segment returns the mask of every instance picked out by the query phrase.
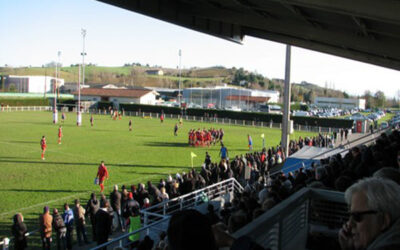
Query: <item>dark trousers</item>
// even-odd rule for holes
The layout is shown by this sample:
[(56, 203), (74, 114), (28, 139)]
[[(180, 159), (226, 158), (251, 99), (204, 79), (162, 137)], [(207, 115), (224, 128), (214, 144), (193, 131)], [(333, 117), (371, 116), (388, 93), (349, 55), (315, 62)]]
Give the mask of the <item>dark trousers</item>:
[(66, 243), (66, 229), (64, 228), (65, 229), (61, 229), (57, 232), (56, 241), (57, 249), (60, 250), (65, 250), (67, 246)]
[(82, 237), (84, 242), (84, 243), (88, 243), (88, 241), (86, 233), (85, 225), (82, 223), (78, 222), (78, 224), (76, 226), (76, 232), (79, 246), (80, 245), (82, 245)]
[[(107, 236), (103, 235), (105, 236), (98, 236), (97, 243), (97, 245), (100, 245), (107, 242), (108, 240), (108, 234)], [(104, 247), (100, 249), (105, 250), (108, 249), (106, 248), (108, 247)]]
[(72, 249), (72, 243), (73, 231), (73, 227), (74, 226), (71, 225), (67, 226), (66, 238), (67, 248), (68, 249)]
[(125, 230), (125, 228), (122, 215), (121, 214), (121, 210), (120, 209), (113, 211), (115, 212), (114, 215), (114, 219), (117, 219), (119, 225), (121, 229), (121, 230)]
[(91, 219), (92, 233), (92, 239), (93, 241), (97, 241), (95, 226), (94, 219), (95, 218)]
[(50, 250), (51, 248), (51, 237), (45, 237), (47, 238), (42, 238), (42, 246), (44, 250)]

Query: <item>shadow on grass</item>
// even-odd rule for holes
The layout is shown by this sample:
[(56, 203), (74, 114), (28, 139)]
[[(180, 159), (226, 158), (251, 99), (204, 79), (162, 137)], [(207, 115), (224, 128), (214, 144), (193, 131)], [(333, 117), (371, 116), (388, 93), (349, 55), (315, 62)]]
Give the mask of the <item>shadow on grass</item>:
[(145, 146), (158, 147), (189, 147), (188, 143), (174, 142), (149, 142), (144, 144)]
[(43, 190), (38, 189), (34, 190), (36, 189), (0, 189), (0, 192), (4, 191), (19, 192), (31, 192), (48, 193), (74, 193), (85, 192), (88, 190), (65, 190), (57, 189), (51, 190), (41, 189)]
[[(81, 165), (94, 166), (98, 166), (99, 164), (98, 162), (94, 163), (76, 162), (65, 162), (37, 161), (17, 160), (0, 159), (0, 162), (15, 163), (25, 163), (34, 164), (59, 165)], [(160, 165), (156, 165), (132, 164), (128, 164), (110, 163), (106, 163), (106, 166), (115, 167), (122, 167), (143, 168), (141, 167), (150, 168), (185, 168), (182, 166), (178, 166)]]

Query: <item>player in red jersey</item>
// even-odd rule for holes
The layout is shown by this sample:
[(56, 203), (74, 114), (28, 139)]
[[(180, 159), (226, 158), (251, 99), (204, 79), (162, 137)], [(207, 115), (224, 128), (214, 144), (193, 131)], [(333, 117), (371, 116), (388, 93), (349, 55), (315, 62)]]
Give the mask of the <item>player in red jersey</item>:
[(160, 122), (163, 123), (164, 119), (164, 115), (165, 114), (161, 113), (160, 118)]
[(98, 171), (96, 177), (99, 181), (99, 185), (101, 189), (100, 192), (103, 192), (104, 190), (104, 180), (109, 178), (109, 175), (106, 167), (103, 160), (101, 163), (99, 167), (98, 166)]
[(41, 140), (40, 143), (42, 152), (41, 155), (42, 160), (45, 160), (44, 156), (46, 149), (47, 145), (46, 143), (46, 139), (44, 135), (43, 135)]
[(90, 118), (91, 127), (93, 127), (94, 123), (94, 119), (92, 114)]
[(62, 126), (59, 126), (58, 133), (58, 144), (61, 144), (61, 140), (63, 135), (62, 130)]

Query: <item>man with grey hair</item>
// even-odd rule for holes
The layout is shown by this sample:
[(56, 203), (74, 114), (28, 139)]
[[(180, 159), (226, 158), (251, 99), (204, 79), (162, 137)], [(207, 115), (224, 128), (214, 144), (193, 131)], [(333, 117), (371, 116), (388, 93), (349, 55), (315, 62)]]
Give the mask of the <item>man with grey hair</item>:
[(110, 194), (110, 201), (112, 209), (115, 211), (114, 216), (114, 220), (116, 220), (120, 227), (123, 232), (125, 232), (125, 228), (123, 218), (121, 212), (121, 194), (118, 190), (118, 185), (114, 185), (113, 193), (112, 191)]
[(400, 186), (393, 181), (379, 178), (372, 177), (363, 179), (354, 184), (346, 190), (345, 195), (346, 202), (349, 206), (349, 220), (343, 226), (339, 233), (339, 241), (341, 249), (352, 250), (365, 249), (369, 250), (374, 249), (400, 249)]

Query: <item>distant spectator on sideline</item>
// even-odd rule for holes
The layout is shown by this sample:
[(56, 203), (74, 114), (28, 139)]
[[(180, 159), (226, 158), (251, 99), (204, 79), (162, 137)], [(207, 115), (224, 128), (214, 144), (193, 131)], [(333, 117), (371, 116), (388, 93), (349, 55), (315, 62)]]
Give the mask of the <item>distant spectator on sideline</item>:
[(41, 237), (43, 249), (48, 250), (46, 249), (51, 249), (51, 244), (52, 240), (51, 235), (52, 237), (52, 225), (53, 217), (50, 215), (48, 206), (45, 206), (43, 210), (43, 214), (41, 214), (39, 218), (40, 228)]
[(345, 191), (345, 199), (350, 208), (349, 219), (343, 226), (339, 233), (339, 242), (342, 249), (400, 249), (400, 186), (396, 183), (390, 180), (381, 179), (373, 177), (360, 180)]
[(27, 228), (24, 222), (23, 221), (23, 217), (21, 213), (18, 213), (14, 215), (13, 220), (13, 224), (11, 228), (12, 234), (14, 238), (14, 248), (17, 250), (22, 250), (26, 248), (27, 246), (27, 239), (25, 235), (27, 232)]
[(66, 227), (67, 231), (66, 233), (67, 249), (72, 249), (73, 233), (74, 218), (73, 211), (70, 209), (68, 204), (66, 202), (64, 205), (64, 213), (63, 215), (64, 223)]
[(64, 250), (67, 248), (66, 243), (66, 232), (67, 230), (65, 226), (64, 221), (62, 217), (59, 213), (57, 208), (54, 208), (53, 211), (53, 226), (56, 233), (56, 241), (57, 249), (60, 250), (60, 249)]
[(87, 236), (85, 226), (86, 222), (85, 221), (85, 215), (86, 211), (80, 204), (79, 200), (75, 198), (73, 211), (77, 238), (79, 246), (82, 246), (83, 244), (82, 239), (86, 245), (87, 244), (89, 243)]

